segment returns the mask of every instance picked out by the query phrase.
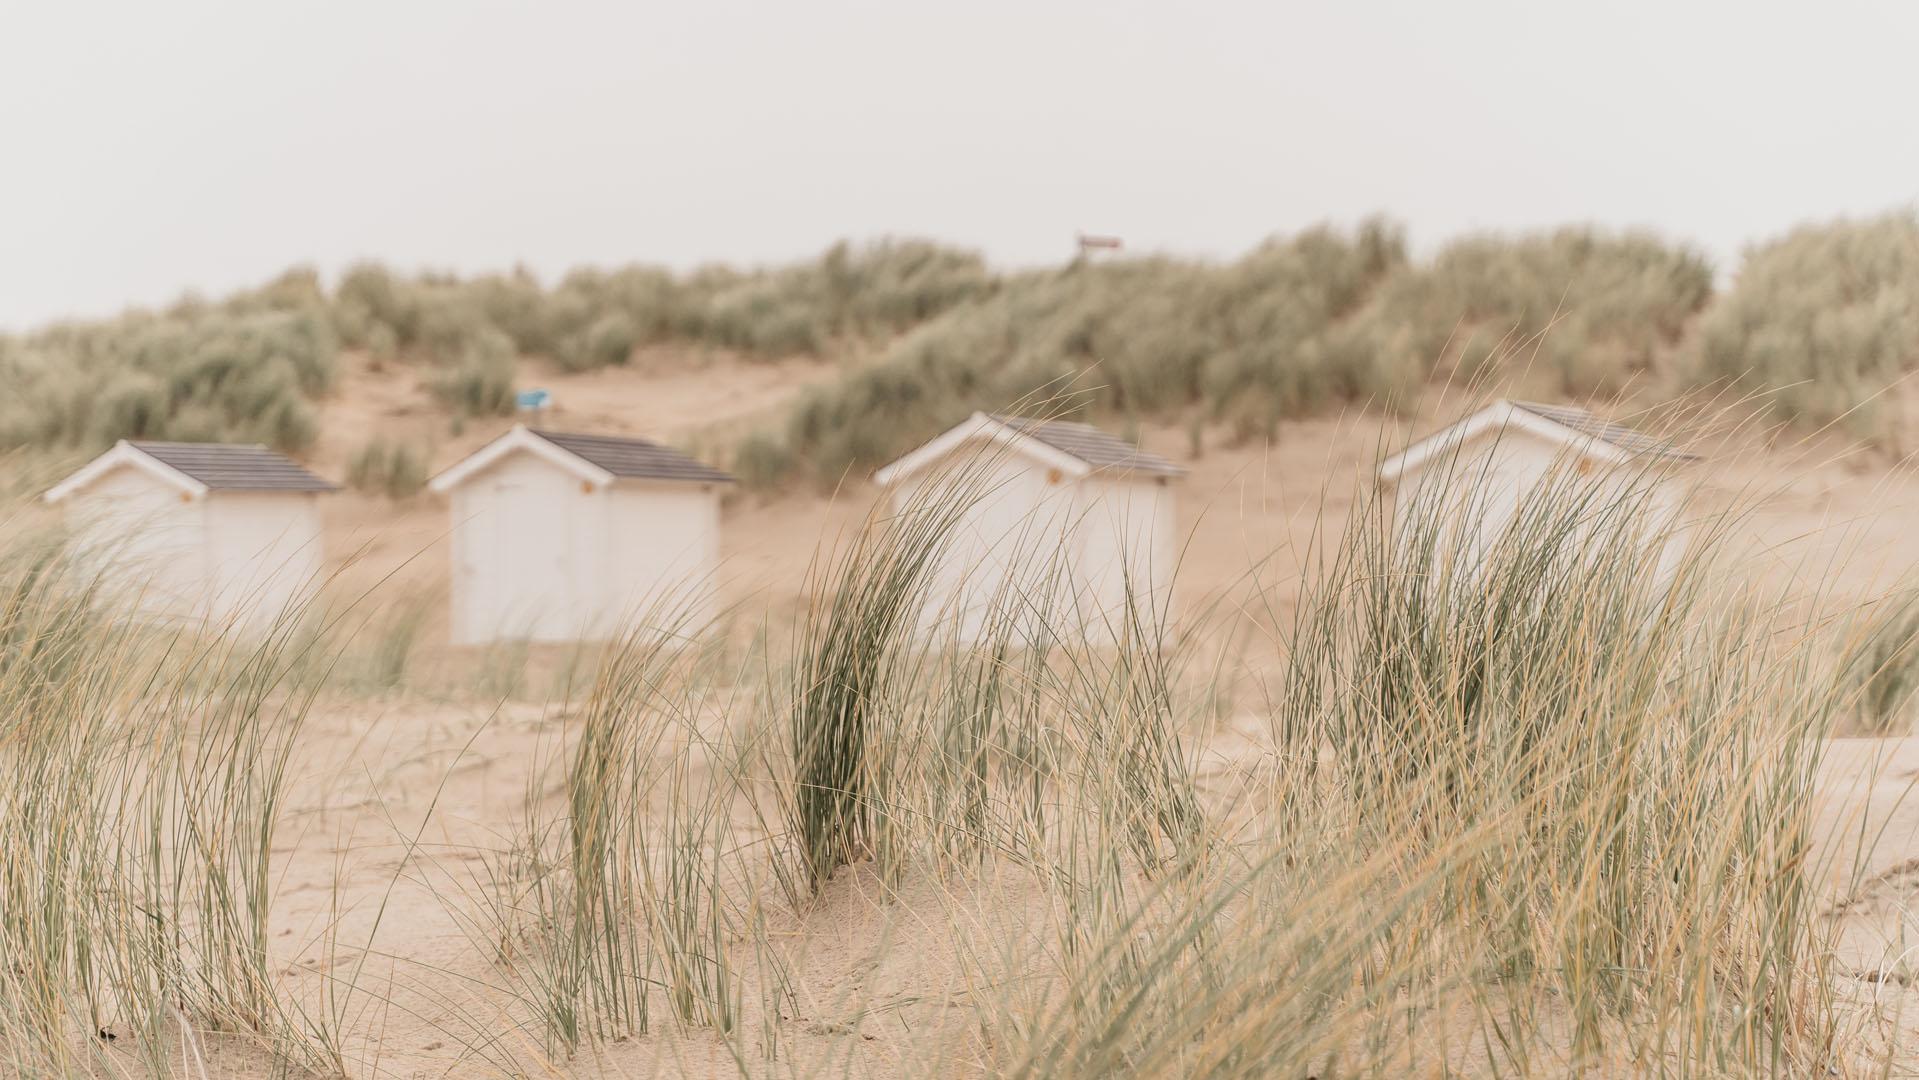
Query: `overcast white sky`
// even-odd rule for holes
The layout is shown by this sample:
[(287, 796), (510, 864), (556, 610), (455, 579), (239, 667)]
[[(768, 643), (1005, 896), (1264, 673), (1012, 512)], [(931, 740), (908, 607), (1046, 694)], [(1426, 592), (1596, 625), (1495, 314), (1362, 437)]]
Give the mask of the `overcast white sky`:
[(840, 236), (923, 235), (975, 246), (1002, 265), (1052, 261), (1068, 255), (1076, 229), (1120, 234), (1131, 248), (1231, 256), (1272, 233), (1383, 212), (1404, 221), (1422, 251), (1463, 230), (1577, 222), (1653, 226), (1732, 264), (1743, 245), (1804, 221), (1919, 202), (1919, 3), (1367, 3), (835, 2), (486, 3), (468, 0), (10, 4), (0, 25), (0, 328), (251, 284), (302, 261), (331, 272), (360, 257), (471, 271), (525, 263), (549, 278), (578, 263), (772, 261), (815, 253)]

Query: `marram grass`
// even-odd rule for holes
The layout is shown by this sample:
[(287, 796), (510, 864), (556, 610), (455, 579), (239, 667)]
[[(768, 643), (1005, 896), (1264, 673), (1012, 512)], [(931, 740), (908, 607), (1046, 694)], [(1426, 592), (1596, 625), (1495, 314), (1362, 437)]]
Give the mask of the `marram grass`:
[[(1872, 1075), (1907, 1064), (1843, 991), (1814, 858), (1814, 783), (1834, 725), (1857, 708), (1865, 635), (1837, 650), (1820, 622), (1745, 586), (1721, 551), (1728, 518), (1689, 521), (1676, 561), (1645, 557), (1668, 538), (1644, 511), (1649, 485), (1548, 484), (1486, 545), (1440, 525), (1403, 525), (1383, 496), (1365, 495), (1346, 531), (1315, 548), (1297, 604), (1268, 618), (1272, 654), (1224, 671), (1141, 596), (1088, 637), (1052, 584), (1005, 592), (971, 644), (923, 624), (927, 584), (976, 489), (959, 488), (875, 521), (817, 573), (819, 588), (790, 645), (726, 642), (667, 607), (642, 618), (551, 711), (556, 743), (467, 891), (446, 893), (487, 976), (447, 996), (486, 1004), (461, 1065), (484, 1076), (546, 1071), (647, 1048), (708, 1047), (740, 1075), (1255, 1076)], [(12, 547), (0, 569), (0, 748), (13, 779), (0, 794), (0, 1063), (20, 1075), (125, 1074), (129, 1052), (152, 1075), (197, 1075), (188, 1047), (219, 1033), (286, 1073), (376, 1075), (349, 1007), (315, 1008), (278, 976), (269, 857), (283, 824), (289, 767), (329, 667), (289, 653), (338, 648), (328, 637), (289, 631), (243, 647), (220, 634), (160, 634), (110, 618), (55, 549)], [(850, 904), (889, 912), (891, 930), (858, 943), (874, 966), (911, 975), (904, 992), (817, 985), (808, 943), (831, 938)], [(380, 682), (406, 687), (403, 653)], [(341, 975), (341, 993), (379, 993)], [(1225, 695), (1223, 680), (1264, 689)]]

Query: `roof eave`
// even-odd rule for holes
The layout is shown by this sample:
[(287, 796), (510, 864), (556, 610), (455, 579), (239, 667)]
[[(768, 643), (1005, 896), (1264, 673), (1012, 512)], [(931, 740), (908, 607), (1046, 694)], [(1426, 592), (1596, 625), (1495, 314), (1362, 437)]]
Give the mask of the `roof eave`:
[(702, 486), (737, 486), (740, 482), (732, 476), (716, 477), (684, 477), (633, 475), (613, 475), (610, 485), (615, 487), (631, 485), (645, 486), (656, 485), (683, 486), (687, 485)]
[(1622, 464), (1649, 456), (1682, 463), (1700, 460), (1699, 456), (1678, 451), (1632, 450), (1593, 434), (1576, 429), (1507, 400), (1500, 400), (1414, 443), (1382, 463), (1376, 473), (1376, 483), (1389, 488), (1397, 484), (1405, 474), (1420, 469), (1434, 458), (1451, 451), (1484, 435), (1487, 431), (1515, 427), (1565, 447), (1569, 452), (1611, 464)]
[(434, 494), (447, 494), (508, 455), (520, 451), (530, 452), (598, 487), (613, 483), (617, 479), (614, 474), (532, 432), (522, 424), (516, 426), (431, 479), (426, 487)]
[(1012, 451), (1025, 453), (1076, 478), (1083, 477), (1095, 471), (1090, 464), (983, 412), (975, 412), (971, 417), (874, 473), (873, 479), (880, 487), (891, 487), (934, 466), (970, 439), (981, 438)]
[(174, 486), (191, 498), (197, 499), (205, 496), (210, 490), (207, 485), (135, 447), (123, 438), (111, 448), (44, 493), (41, 498), (48, 505), (56, 504), (86, 488), (114, 469), (124, 466), (139, 469), (155, 479)]

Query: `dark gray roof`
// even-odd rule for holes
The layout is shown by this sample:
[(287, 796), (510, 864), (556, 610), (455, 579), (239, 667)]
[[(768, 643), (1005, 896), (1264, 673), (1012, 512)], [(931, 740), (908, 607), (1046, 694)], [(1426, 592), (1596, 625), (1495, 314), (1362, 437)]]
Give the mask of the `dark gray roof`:
[(732, 483), (734, 477), (670, 448), (642, 439), (601, 435), (561, 433), (528, 428), (531, 433), (617, 477), (713, 483)]
[(1014, 416), (994, 414), (993, 419), (1079, 460), (1094, 468), (1136, 472), (1149, 475), (1176, 477), (1184, 476), (1187, 470), (1165, 458), (1142, 450), (1135, 445), (1088, 424), (1057, 420), (1038, 420)]
[(257, 444), (232, 444), (129, 441), (129, 445), (213, 490), (297, 491), (324, 492), (336, 490), (335, 486), (308, 471), (278, 452)]
[(1670, 442), (1604, 419), (1582, 408), (1520, 401), (1511, 401), (1514, 406), (1565, 427), (1608, 443), (1633, 454), (1680, 460), (1698, 460), (1698, 456), (1680, 450)]

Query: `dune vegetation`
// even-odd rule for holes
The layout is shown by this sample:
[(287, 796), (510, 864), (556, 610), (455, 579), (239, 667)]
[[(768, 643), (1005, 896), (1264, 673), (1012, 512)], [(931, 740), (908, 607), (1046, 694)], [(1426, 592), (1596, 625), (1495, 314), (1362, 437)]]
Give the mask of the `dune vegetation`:
[[(302, 783), (329, 792), (349, 778), (312, 774), (315, 717), (335, 698), (404, 687), (415, 624), (403, 610), (385, 631), (357, 628), (346, 609), (290, 612), (264, 640), (160, 631), (101, 616), (89, 577), (54, 547), (16, 542), (0, 560), (0, 755), (16, 782), (0, 798), (0, 1061), (18, 1075), (205, 1075), (208, 1058), (242, 1074), (365, 1075), (406, 1053), (382, 1041), (398, 1015), (451, 1075), (524, 1075), (591, 1059), (618, 1072), (684, 1068), (693, 1057), (744, 1075), (1253, 1076), (1877, 1075), (1903, 1052), (1860, 1013), (1821, 889), (1835, 855), (1815, 843), (1816, 778), (1833, 729), (1859, 706), (1861, 665), (1880, 667), (1878, 633), (1794, 612), (1721, 571), (1716, 541), (1733, 519), (1709, 521), (1670, 580), (1641, 557), (1644, 491), (1568, 480), (1533, 497), (1482, 559), (1442, 527), (1385, 528), (1386, 502), (1364, 495), (1353, 526), (1326, 540), (1293, 615), (1267, 618), (1269, 655), (1233, 660), (1133, 602), (1090, 644), (1008, 594), (977, 644), (915, 641), (912, 618), (967, 489), (937, 490), (823, 558), (794, 632), (729, 643), (663, 607), (553, 691), (519, 808), (450, 840), (435, 808), (463, 782), (466, 747), (442, 759), (419, 818), (399, 819), (374, 789), (380, 869), (354, 884), (345, 854), (288, 819)], [(382, 926), (417, 882), (410, 904), (440, 907), (467, 945), (418, 956)], [(318, 927), (284, 937), (279, 882), (333, 879)], [(858, 976), (832, 966), (853, 934)], [(1589, 546), (1595, 519), (1623, 542)]]
[(759, 272), (712, 268), (680, 276), (649, 267), (575, 272), (548, 289), (523, 272), (461, 279), (441, 274), (400, 275), (374, 263), (351, 267), (329, 291), (312, 270), (296, 269), (262, 287), (217, 301), (189, 298), (161, 312), (134, 312), (112, 320), (64, 323), (24, 335), (0, 336), (0, 377), (11, 391), (0, 407), (0, 447), (96, 449), (119, 438), (263, 442), (288, 451), (304, 449), (316, 436), (314, 404), (333, 387), (342, 348), (364, 350), (374, 363), (416, 365), (429, 373), (433, 392), (455, 418), (511, 412), (518, 359), (544, 356), (568, 371), (624, 364), (643, 346), (666, 343), (729, 349), (755, 358), (815, 354), (851, 339), (885, 339), (990, 285), (990, 278), (978, 256), (925, 243), (888, 241), (861, 247), (840, 245), (809, 262)]
[(899, 339), (880, 358), (800, 401), (782, 429), (760, 434), (743, 452), (748, 480), (803, 467), (829, 485), (850, 469), (876, 467), (975, 409), (1039, 394), (1079, 391), (1079, 408), (1110, 414), (1222, 424), (1240, 438), (1271, 437), (1279, 421), (1346, 404), (1393, 408), (1415, 399), (1430, 379), (1495, 354), (1549, 372), (1552, 392), (1577, 395), (1617, 390), (1676, 344), (1688, 320), (1710, 297), (1711, 271), (1702, 258), (1647, 237), (1576, 230), (1518, 238), (1474, 237), (1446, 246), (1429, 265), (1408, 262), (1399, 230), (1375, 220), (1348, 234), (1322, 228), (1268, 243), (1230, 264), (1149, 259), (1082, 264), (1010, 278), (995, 294), (956, 308)]
[(1401, 229), (1383, 219), (1271, 239), (1228, 263), (1154, 257), (1085, 260), (1050, 269), (995, 273), (977, 254), (914, 240), (836, 246), (815, 260), (753, 270), (711, 267), (681, 274), (647, 266), (575, 271), (549, 287), (525, 272), (486, 275), (402, 274), (371, 262), (348, 269), (330, 290), (307, 269), (217, 302), (190, 298), (170, 308), (0, 338), (0, 376), (12, 391), (0, 408), (0, 447), (93, 449), (120, 437), (261, 441), (296, 452), (316, 438), (315, 404), (331, 392), (342, 349), (360, 350), (375, 364), (415, 365), (453, 420), (511, 412), (522, 360), (539, 357), (567, 372), (630, 365), (660, 349), (721, 350), (750, 360), (812, 357), (841, 364), (844, 373), (748, 432), (730, 432), (732, 463), (749, 483), (774, 485), (802, 476), (828, 488), (848, 473), (876, 466), (969, 412), (1035, 394), (1079, 391), (1079, 408), (1113, 417), (1219, 427), (1238, 439), (1270, 438), (1281, 420), (1342, 406), (1401, 407), (1434, 380), (1518, 379), (1533, 393), (1574, 398), (1655, 389), (1665, 399), (1691, 392), (1749, 397), (1808, 430), (1839, 422), (1850, 436), (1883, 444), (1898, 439), (1897, 410), (1883, 409), (1888, 389), (1919, 366), (1919, 216), (1905, 212), (1807, 227), (1753, 250), (1718, 297), (1711, 267), (1700, 254), (1652, 235), (1583, 228), (1460, 237), (1424, 260), (1409, 258)]
[(425, 487), (428, 479), (428, 460), (425, 451), (410, 443), (390, 441), (380, 436), (375, 436), (354, 453), (348, 462), (347, 484), (358, 490), (385, 495), (390, 498), (401, 499), (415, 495)]
[(1741, 267), (1735, 287), (1706, 313), (1688, 352), (1685, 380), (1699, 385), (1719, 379), (1762, 394), (1765, 405), (1804, 427), (1834, 426), (1868, 440), (1887, 436), (1896, 400), (1887, 390), (1919, 369), (1919, 212), (1907, 211), (1805, 228), (1751, 250)]

